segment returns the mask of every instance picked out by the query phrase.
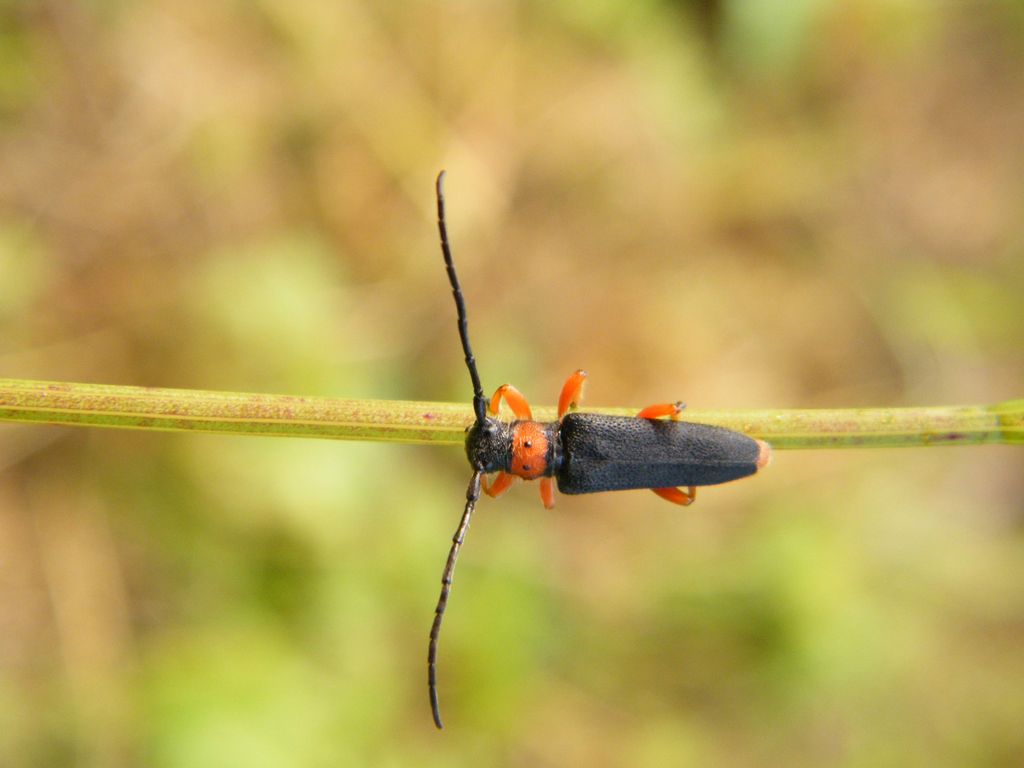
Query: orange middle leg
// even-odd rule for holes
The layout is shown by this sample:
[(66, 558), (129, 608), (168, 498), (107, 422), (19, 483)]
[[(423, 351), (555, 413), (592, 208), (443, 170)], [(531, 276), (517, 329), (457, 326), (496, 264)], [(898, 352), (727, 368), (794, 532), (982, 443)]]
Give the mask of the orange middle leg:
[(658, 496), (670, 502), (684, 506), (689, 506), (695, 499), (697, 489), (693, 486), (689, 486), (685, 492), (680, 488), (675, 487), (663, 488), (656, 488), (650, 489)]
[(579, 369), (570, 375), (563, 386), (559, 399), (558, 406), (558, 418), (561, 419), (571, 408), (575, 408), (579, 403), (581, 399), (583, 386), (587, 377), (586, 371)]
[(532, 418), (532, 412), (524, 396), (512, 384), (504, 384), (497, 389), (492, 397), (489, 406), (489, 410), (492, 415), (497, 415), (499, 412), (501, 399), (504, 398), (513, 411), (517, 419), (530, 421)]
[(555, 506), (555, 496), (553, 479), (549, 477), (541, 478), (540, 485), (540, 494), (545, 508), (550, 509)]

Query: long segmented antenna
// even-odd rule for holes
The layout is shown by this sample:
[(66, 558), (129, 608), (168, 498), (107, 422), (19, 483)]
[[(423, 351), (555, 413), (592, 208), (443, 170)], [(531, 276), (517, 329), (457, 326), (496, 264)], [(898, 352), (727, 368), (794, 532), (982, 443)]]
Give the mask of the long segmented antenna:
[(452, 543), (442, 577), (442, 586), (431, 629), (428, 650), (428, 685), (432, 714), (437, 729), (444, 729), (440, 714), (436, 680), (436, 663), (439, 634), (450, 591), (457, 558), (469, 527), (472, 514), (480, 495), (482, 471), (476, 470), (473, 475), (466, 492), (466, 505), (459, 524), (452, 539)]
[(486, 402), (476, 364), (469, 341), (467, 315), (464, 299), (453, 261), (447, 232), (443, 186), (446, 171), (442, 170), (436, 179), (436, 190), (438, 217), (438, 225), (443, 255), (457, 310), (459, 333), (465, 356), (465, 361), (471, 377), (474, 392), (473, 397), (473, 405), (477, 424), (483, 423), (486, 417)]
[[(476, 467), (467, 489), (465, 508), (458, 527), (455, 532), (442, 577), (442, 586), (429, 636), (428, 655), (428, 688), (433, 719), (438, 730), (443, 728), (439, 706), (436, 677), (436, 661), (440, 631), (450, 592), (457, 558), (470, 524), (471, 517), (480, 495), (482, 468)], [(442, 250), (448, 276), (456, 306), (460, 339), (463, 347), (466, 365), (469, 371), (473, 388), (473, 406), (477, 425), (485, 423), (487, 403), (469, 341), (467, 314), (464, 299), (453, 261), (447, 232), (443, 186), (445, 171), (441, 170), (436, 181), (436, 190), (439, 230)]]

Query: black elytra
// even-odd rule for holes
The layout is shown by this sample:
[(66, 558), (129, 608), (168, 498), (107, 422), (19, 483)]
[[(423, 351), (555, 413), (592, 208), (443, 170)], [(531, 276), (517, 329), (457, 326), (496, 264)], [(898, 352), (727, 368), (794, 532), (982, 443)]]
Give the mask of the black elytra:
[(757, 471), (761, 448), (759, 442), (745, 435), (716, 426), (694, 423), (570, 412), (563, 417), (560, 427), (563, 459), (555, 474), (559, 491), (565, 494), (578, 494), (622, 490), (714, 485), (749, 476)]
[[(459, 333), (473, 388), (474, 423), (467, 429), (466, 453), (473, 472), (466, 494), (466, 505), (454, 535), (443, 573), (441, 591), (429, 637), (428, 656), (428, 691), (435, 726), (442, 728), (435, 675), (439, 634), (449, 596), (456, 562), (482, 489), (497, 496), (517, 477), (541, 480), (541, 494), (546, 506), (553, 506), (553, 482), (561, 493), (568, 495), (649, 488), (667, 500), (686, 505), (693, 501), (696, 486), (715, 485), (751, 475), (767, 465), (771, 452), (767, 443), (721, 427), (659, 418), (677, 415), (683, 404), (653, 406), (640, 412), (640, 418), (568, 411), (576, 402), (586, 372), (579, 371), (569, 377), (560, 399), (558, 421), (547, 423), (533, 421), (527, 401), (509, 384), (498, 389), (488, 407), (469, 341), (465, 303), (452, 258), (446, 226), (442, 170), (436, 181), (438, 224), (443, 256), (456, 307)], [(506, 399), (518, 418), (510, 423), (496, 418), (501, 397)], [(489, 488), (482, 479), (491, 472), (499, 475)]]

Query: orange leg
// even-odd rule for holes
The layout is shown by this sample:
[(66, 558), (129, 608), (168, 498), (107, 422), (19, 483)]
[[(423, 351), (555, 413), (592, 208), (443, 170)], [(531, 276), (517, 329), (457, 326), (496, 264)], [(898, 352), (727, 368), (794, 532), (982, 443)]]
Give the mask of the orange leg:
[(679, 415), (685, 407), (685, 403), (680, 402), (670, 403), (658, 404), (646, 407), (637, 413), (637, 418), (655, 419), (667, 416), (674, 418)]
[(558, 418), (560, 419), (571, 409), (577, 407), (581, 399), (583, 386), (587, 376), (586, 371), (579, 369), (570, 375), (563, 386), (559, 399), (558, 406)]
[(482, 478), (481, 486), (484, 492), (491, 497), (496, 498), (505, 493), (511, 486), (516, 476), (503, 472), (499, 472), (492, 482), (488, 482), (487, 478)]
[(695, 500), (696, 494), (696, 488), (690, 485), (685, 492), (680, 488), (673, 487), (665, 488), (658, 488), (650, 489), (658, 496), (668, 501), (684, 506), (688, 506)]
[(549, 477), (543, 477), (540, 482), (540, 494), (545, 508), (550, 509), (555, 506), (555, 496), (553, 479)]
[(504, 398), (513, 411), (517, 419), (532, 421), (532, 412), (524, 396), (511, 384), (504, 384), (496, 390), (490, 402), (489, 410), (492, 415), (497, 415), (499, 412), (501, 399)]

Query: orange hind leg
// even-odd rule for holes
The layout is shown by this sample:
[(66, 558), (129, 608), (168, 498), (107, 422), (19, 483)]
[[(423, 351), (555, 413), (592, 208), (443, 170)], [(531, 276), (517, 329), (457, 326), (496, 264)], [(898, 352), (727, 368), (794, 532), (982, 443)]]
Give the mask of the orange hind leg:
[(667, 416), (671, 418), (677, 417), (685, 407), (684, 403), (678, 401), (674, 403), (665, 403), (652, 405), (645, 408), (638, 412), (637, 418), (654, 419)]
[(655, 488), (651, 489), (653, 493), (666, 500), (679, 505), (686, 506), (692, 504), (696, 496), (696, 487), (689, 485), (686, 491), (676, 487), (662, 488)]

